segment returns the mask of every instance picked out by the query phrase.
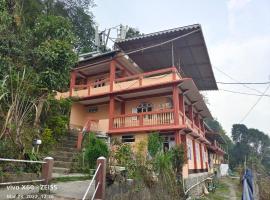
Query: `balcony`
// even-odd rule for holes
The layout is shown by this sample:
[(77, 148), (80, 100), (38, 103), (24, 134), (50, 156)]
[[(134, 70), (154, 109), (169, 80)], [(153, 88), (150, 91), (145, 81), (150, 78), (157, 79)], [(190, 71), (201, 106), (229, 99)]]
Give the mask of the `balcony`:
[(165, 110), (151, 112), (147, 112), (130, 114), (118, 115), (113, 117), (113, 125), (112, 129), (117, 130), (126, 129), (130, 129), (130, 130), (138, 128), (149, 127), (147, 128), (163, 127), (170, 126), (175, 124), (174, 114), (174, 110), (172, 109), (169, 109)]
[(198, 135), (202, 137), (205, 137), (205, 130), (204, 132), (203, 128), (199, 128), (195, 123), (196, 122), (191, 122), (193, 121), (186, 116), (185, 119), (185, 124), (187, 127), (189, 129), (193, 131), (195, 136), (199, 136)]
[(182, 79), (180, 75), (177, 71), (176, 68), (172, 67), (173, 68), (169, 68), (143, 73), (121, 78), (117, 78), (112, 81), (112, 86), (109, 78), (100, 81), (90, 82), (87, 84), (74, 85), (70, 87), (70, 91), (63, 93), (57, 95), (58, 98), (65, 98), (71, 95), (73, 97), (87, 97), (92, 96), (125, 90), (130, 90), (140, 88), (167, 83)]

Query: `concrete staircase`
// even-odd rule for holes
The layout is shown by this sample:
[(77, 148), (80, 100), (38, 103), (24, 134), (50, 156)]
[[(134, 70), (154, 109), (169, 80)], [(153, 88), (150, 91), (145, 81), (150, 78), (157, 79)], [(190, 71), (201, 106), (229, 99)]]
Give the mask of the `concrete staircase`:
[(53, 173), (64, 174), (65, 174), (69, 173), (72, 163), (74, 155), (78, 152), (76, 148), (77, 139), (77, 135), (73, 134), (75, 133), (71, 133), (62, 139), (62, 144), (57, 147), (54, 152), (52, 156), (54, 158), (54, 162)]

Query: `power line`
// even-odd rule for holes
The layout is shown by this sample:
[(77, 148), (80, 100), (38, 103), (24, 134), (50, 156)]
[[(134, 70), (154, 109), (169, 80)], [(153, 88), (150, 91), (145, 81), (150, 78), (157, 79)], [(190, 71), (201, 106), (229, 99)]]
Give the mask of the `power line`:
[(224, 89), (220, 89), (218, 90), (222, 91), (238, 94), (247, 95), (251, 96), (266, 97), (270, 97), (270, 95), (266, 94), (262, 95), (264, 94), (247, 93), (236, 91), (228, 90)]
[(223, 74), (228, 77), (232, 80), (240, 84), (249, 89), (257, 92), (261, 94), (264, 94), (262, 92), (256, 89), (246, 85), (247, 84), (242, 83), (226, 73), (222, 70), (215, 66), (213, 66), (213, 67)]
[(270, 84), (270, 82), (219, 82), (217, 81), (218, 84), (232, 85), (236, 85), (240, 84), (243, 85), (241, 84), (248, 85), (259, 85)]
[[(260, 101), (263, 97), (263, 96), (260, 96), (257, 100), (253, 106), (252, 104), (252, 106), (245, 115), (242, 119), (241, 121), (240, 119), (240, 123), (242, 123), (248, 116), (255, 107)], [(269, 88), (270, 88), (270, 84), (269, 84), (263, 93), (263, 95), (265, 95)]]
[(231, 93), (240, 94), (252, 96), (256, 96), (261, 97), (261, 96), (266, 97), (270, 97), (270, 95), (266, 94), (264, 95), (262, 94), (248, 93), (235, 91), (223, 89), (218, 89), (221, 91), (230, 92)]

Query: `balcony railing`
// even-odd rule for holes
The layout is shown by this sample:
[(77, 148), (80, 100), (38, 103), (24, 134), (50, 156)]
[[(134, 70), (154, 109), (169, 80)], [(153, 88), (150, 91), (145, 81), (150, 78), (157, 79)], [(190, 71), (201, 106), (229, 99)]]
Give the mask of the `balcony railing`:
[(114, 116), (113, 119), (113, 129), (130, 128), (135, 127), (152, 126), (169, 125), (174, 124), (174, 113), (173, 109), (168, 109), (170, 110), (166, 110), (151, 112), (147, 112), (139, 113), (129, 114)]
[[(115, 79), (112, 84), (113, 84), (112, 91), (117, 91), (137, 88), (141, 87), (148, 86), (165, 83), (181, 79), (180, 75), (175, 68), (165, 68), (167, 69), (163, 69), (144, 73), (134, 75), (126, 77), (120, 78)], [(105, 79), (97, 82), (89, 82), (88, 84), (74, 85), (71, 89), (71, 96), (76, 97), (83, 97), (101, 94), (108, 93), (110, 92), (110, 82), (109, 77)], [(69, 96), (69, 92), (65, 92), (67, 93), (61, 93), (60, 97), (64, 98), (65, 97)]]

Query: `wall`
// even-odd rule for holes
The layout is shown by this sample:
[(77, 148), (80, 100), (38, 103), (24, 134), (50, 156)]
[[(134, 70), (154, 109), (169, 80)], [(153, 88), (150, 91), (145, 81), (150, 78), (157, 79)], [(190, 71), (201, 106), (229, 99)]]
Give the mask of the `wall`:
[(164, 97), (158, 97), (142, 99), (135, 100), (126, 102), (125, 105), (125, 113), (127, 114), (132, 113), (132, 108), (136, 108), (140, 103), (147, 102), (145, 103), (150, 103), (154, 106), (153, 111), (155, 111), (159, 110), (159, 105), (162, 104), (168, 103), (168, 98), (167, 98), (163, 96)]
[[(144, 147), (143, 149), (144, 155), (147, 155), (148, 136), (150, 134), (146, 133), (136, 133), (132, 134), (128, 134), (128, 135), (134, 135), (135, 139), (135, 142), (128, 143), (130, 144), (133, 151), (134, 152), (138, 152), (138, 147), (139, 149), (140, 143), (144, 142), (142, 143), (144, 143)], [(124, 134), (120, 135), (112, 136), (111, 139), (116, 138), (117, 138), (117, 140), (121, 141), (122, 135), (127, 135), (127, 134)]]

